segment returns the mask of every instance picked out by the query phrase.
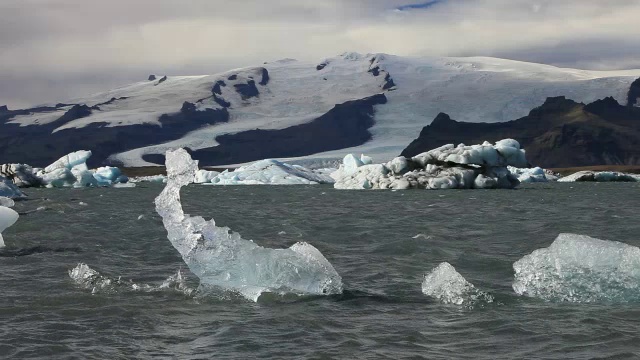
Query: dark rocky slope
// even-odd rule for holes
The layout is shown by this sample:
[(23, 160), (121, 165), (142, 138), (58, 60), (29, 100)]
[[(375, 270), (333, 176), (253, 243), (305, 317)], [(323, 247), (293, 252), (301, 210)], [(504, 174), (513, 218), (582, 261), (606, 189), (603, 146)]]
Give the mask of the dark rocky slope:
[(500, 123), (466, 123), (453, 120), (446, 114), (440, 113), (431, 124), (423, 128), (419, 136), (402, 152), (403, 156), (409, 157), (448, 143), (477, 144), (486, 140), (492, 142), (505, 138), (517, 139), (527, 151), (527, 157), (533, 165), (548, 167), (562, 167), (600, 165), (640, 165), (640, 108), (622, 105), (612, 98), (603, 99), (587, 105), (575, 102), (564, 97), (548, 98), (543, 105), (531, 111), (528, 116), (512, 121)]

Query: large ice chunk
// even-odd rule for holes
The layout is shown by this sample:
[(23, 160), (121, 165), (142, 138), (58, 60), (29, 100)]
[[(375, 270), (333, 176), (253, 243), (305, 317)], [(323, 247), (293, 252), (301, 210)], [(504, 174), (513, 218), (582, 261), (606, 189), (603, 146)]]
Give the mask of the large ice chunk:
[(330, 176), (321, 171), (314, 171), (299, 165), (292, 165), (272, 159), (266, 159), (244, 166), (238, 168), (233, 171), (225, 171), (210, 178), (210, 181), (203, 181), (212, 174), (205, 174), (202, 169), (195, 173), (197, 182), (208, 183), (216, 185), (304, 185), (333, 183), (334, 181)]
[(493, 296), (477, 289), (474, 285), (470, 283), (461, 275), (456, 270), (453, 266), (446, 262), (442, 262), (424, 278), (422, 285), (422, 292), (428, 296), (436, 299), (445, 304), (450, 304), (470, 306), (479, 302), (493, 302)]
[(595, 239), (587, 236), (572, 234), (560, 234), (548, 248), (538, 249), (514, 263), (515, 276), (513, 288), (517, 294), (553, 301), (584, 302), (640, 302), (640, 248), (618, 242)]
[(552, 171), (543, 169), (539, 167), (529, 168), (519, 168), (508, 166), (508, 170), (514, 175), (518, 177), (518, 180), (522, 183), (533, 183), (554, 181), (558, 180), (558, 176), (555, 175)]
[(19, 218), (19, 214), (14, 210), (4, 206), (0, 206), (0, 248), (4, 247), (5, 245), (2, 235), (3, 231), (14, 224)]
[(161, 194), (155, 200), (156, 210), (162, 218), (170, 240), (192, 272), (200, 278), (201, 285), (218, 287), (235, 291), (254, 301), (264, 292), (325, 295), (342, 293), (342, 279), (327, 259), (312, 245), (305, 243), (298, 243), (287, 249), (272, 249), (262, 247), (251, 241), (242, 239), (239, 234), (230, 232), (229, 228), (216, 226), (214, 220), (206, 221), (201, 217), (191, 217), (184, 214), (180, 200), (180, 188), (193, 182), (198, 165), (183, 148), (175, 151), (168, 151), (166, 155), (166, 165), (168, 176), (168, 182)]

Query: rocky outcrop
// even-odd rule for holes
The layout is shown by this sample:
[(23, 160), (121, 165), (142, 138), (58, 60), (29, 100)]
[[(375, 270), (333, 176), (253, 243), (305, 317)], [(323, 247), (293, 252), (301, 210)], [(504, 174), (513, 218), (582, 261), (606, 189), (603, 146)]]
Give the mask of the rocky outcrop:
[(8, 106), (6, 105), (2, 105), (4, 106), (0, 106), (0, 113), (9, 112)]
[(150, 76), (149, 74), (148, 81), (155, 81), (156, 79), (156, 75), (151, 74)]
[(484, 140), (495, 141), (504, 138), (514, 138), (527, 150), (527, 156), (532, 164), (548, 168), (597, 165), (629, 165), (640, 164), (640, 108), (622, 106), (614, 98), (606, 98), (587, 105), (575, 102), (564, 97), (547, 98), (543, 105), (531, 111), (528, 116), (512, 121), (500, 123), (466, 123), (453, 120), (446, 114), (440, 113), (430, 125), (423, 128), (419, 136), (402, 152), (402, 156), (410, 157), (443, 144), (452, 143), (478, 143)]
[(317, 71), (323, 70), (329, 63), (325, 61), (326, 62), (323, 62), (317, 65), (316, 68)]
[(635, 106), (640, 105), (640, 78), (637, 78), (631, 85), (628, 94), (628, 98), (627, 105), (630, 106)]
[(156, 85), (158, 85), (166, 81), (167, 80), (167, 76), (163, 76), (158, 82)]
[(222, 87), (226, 87), (226, 83), (222, 80), (217, 80), (212, 89), (212, 92), (213, 94), (222, 95)]
[(267, 85), (270, 80), (270, 78), (268, 70), (265, 68), (260, 68), (261, 76), (262, 77), (260, 82), (259, 83), (260, 85), (265, 86)]
[(246, 83), (234, 84), (235, 91), (239, 94), (240, 94), (243, 100), (247, 100), (253, 97), (257, 97), (259, 96), (259, 92), (257, 88), (254, 80), (250, 79)]
[(78, 104), (71, 107), (66, 113), (56, 120), (56, 123), (67, 123), (71, 121), (86, 117), (92, 115), (92, 109), (86, 105), (82, 104), (82, 105)]

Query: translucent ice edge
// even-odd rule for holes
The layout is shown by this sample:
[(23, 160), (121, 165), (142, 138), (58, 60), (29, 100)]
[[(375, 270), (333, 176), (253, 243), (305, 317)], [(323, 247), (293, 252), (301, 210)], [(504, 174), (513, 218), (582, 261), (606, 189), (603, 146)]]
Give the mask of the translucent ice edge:
[(474, 285), (470, 283), (460, 274), (456, 270), (453, 266), (446, 262), (443, 262), (425, 276), (422, 285), (422, 292), (426, 295), (435, 299), (445, 304), (451, 304), (467, 306), (472, 306), (480, 302), (491, 303), (495, 300), (491, 294), (478, 290)]
[(640, 248), (619, 242), (602, 240), (582, 235), (570, 234), (560, 234), (549, 247), (536, 250), (514, 263), (515, 277), (513, 284), (514, 291), (519, 295), (543, 299), (549, 301), (558, 301), (584, 303), (603, 302), (623, 303), (640, 302)]
[(331, 264), (318, 249), (307, 243), (299, 242), (287, 249), (273, 249), (261, 247), (252, 241), (242, 239), (239, 234), (230, 232), (229, 228), (216, 226), (214, 220), (206, 221), (201, 217), (191, 217), (184, 214), (180, 200), (180, 188), (193, 182), (198, 165), (183, 148), (175, 151), (168, 151), (166, 155), (167, 183), (163, 191), (155, 200), (157, 213), (162, 217), (170, 242), (179, 252), (192, 273), (199, 277), (201, 284), (238, 292), (248, 299), (256, 302), (262, 293), (286, 293), (302, 295), (329, 295), (342, 293), (342, 279)]

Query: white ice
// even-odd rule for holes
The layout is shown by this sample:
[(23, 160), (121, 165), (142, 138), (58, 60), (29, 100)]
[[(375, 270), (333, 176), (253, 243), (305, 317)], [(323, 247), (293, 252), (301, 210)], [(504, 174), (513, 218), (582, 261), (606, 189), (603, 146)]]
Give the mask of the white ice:
[(525, 153), (516, 140), (507, 139), (498, 141), (495, 145), (486, 142), (481, 145), (466, 146), (462, 144), (456, 146), (449, 144), (418, 155), (410, 159), (400, 156), (385, 164), (365, 164), (361, 159), (366, 157), (358, 158), (351, 154), (344, 157), (343, 163), (338, 170), (331, 174), (335, 181), (334, 188), (339, 189), (394, 189), (398, 190), (411, 188), (432, 189), (468, 189), (513, 188), (519, 184), (518, 178), (511, 174), (507, 166), (527, 164)]
[(453, 266), (446, 262), (443, 262), (425, 276), (422, 285), (422, 293), (445, 304), (450, 304), (470, 306), (480, 301), (489, 303), (493, 302), (493, 296), (477, 289), (474, 285), (470, 283), (461, 275), (456, 270)]
[(630, 174), (618, 172), (606, 171), (599, 172), (589, 171), (580, 171), (562, 178), (558, 179), (559, 182), (636, 182), (640, 181), (640, 176), (635, 174)]
[(168, 178), (164, 175), (152, 175), (150, 176), (133, 177), (129, 179), (129, 182), (136, 183), (143, 182), (162, 183), (166, 183)]
[(514, 263), (515, 276), (512, 288), (517, 294), (546, 300), (587, 303), (594, 302), (640, 302), (640, 248), (619, 242), (602, 240), (582, 235), (570, 234), (560, 234), (549, 247), (536, 250)]
[(0, 248), (4, 247), (5, 245), (2, 234), (3, 231), (13, 225), (19, 218), (19, 214), (11, 208), (3, 206), (0, 206)]
[(328, 175), (322, 171), (311, 170), (299, 165), (292, 165), (271, 159), (266, 159), (244, 166), (238, 168), (233, 171), (226, 170), (221, 173), (209, 172), (205, 170), (197, 170), (195, 178), (195, 182), (215, 185), (304, 185), (333, 183), (335, 181)]
[(518, 177), (518, 180), (522, 183), (533, 183), (555, 181), (559, 178), (551, 172), (543, 169), (539, 167), (529, 168), (519, 168), (511, 166), (508, 166), (508, 170), (513, 174)]
[(0, 196), (14, 199), (15, 198), (20, 198), (25, 196), (17, 186), (11, 181), (1, 176), (0, 177)]
[(191, 271), (200, 279), (201, 285), (236, 291), (251, 300), (256, 301), (260, 295), (265, 292), (316, 295), (338, 294), (342, 292), (342, 279), (327, 259), (314, 247), (307, 243), (299, 242), (287, 249), (273, 249), (261, 247), (252, 241), (242, 239), (238, 233), (231, 233), (229, 228), (216, 226), (214, 220), (206, 221), (201, 217), (191, 217), (184, 214), (180, 200), (180, 188), (193, 182), (198, 165), (184, 149), (173, 150), (166, 153), (166, 165), (168, 176), (168, 182), (161, 194), (155, 200), (156, 210), (162, 219), (172, 245), (176, 248)]

